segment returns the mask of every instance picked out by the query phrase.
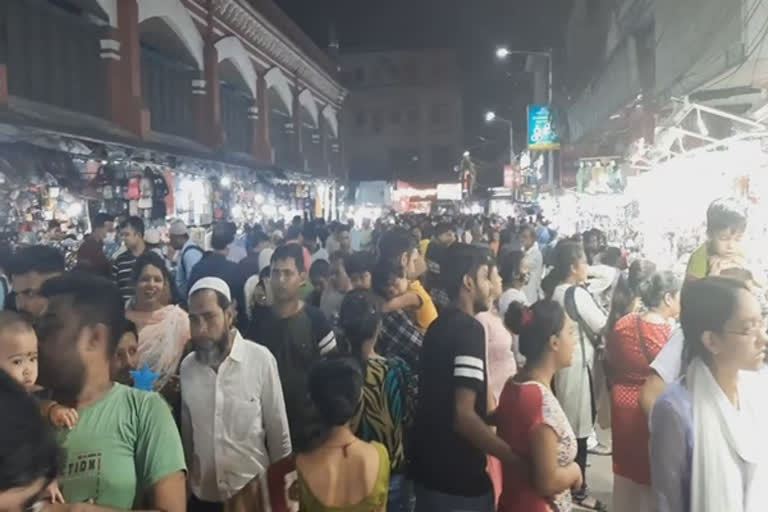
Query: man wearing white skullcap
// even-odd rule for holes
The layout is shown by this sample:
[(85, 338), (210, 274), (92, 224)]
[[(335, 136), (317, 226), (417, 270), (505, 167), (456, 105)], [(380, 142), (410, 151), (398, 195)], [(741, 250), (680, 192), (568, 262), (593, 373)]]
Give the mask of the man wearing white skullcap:
[(184, 297), (187, 293), (191, 274), (194, 267), (202, 259), (204, 252), (197, 244), (190, 239), (188, 229), (184, 221), (177, 219), (170, 224), (169, 233), (170, 244), (178, 253), (177, 265), (175, 281), (178, 290)]
[(192, 352), (182, 362), (180, 372), (182, 392), (182, 437), (190, 468), (189, 478), (192, 495), (188, 510), (216, 510), (256, 478), (265, 477), (268, 466), (289, 456), (292, 450), (284, 399), (276, 360), (267, 348), (243, 338), (234, 325), (236, 314), (229, 286), (223, 279), (205, 276), (194, 283), (188, 297)]

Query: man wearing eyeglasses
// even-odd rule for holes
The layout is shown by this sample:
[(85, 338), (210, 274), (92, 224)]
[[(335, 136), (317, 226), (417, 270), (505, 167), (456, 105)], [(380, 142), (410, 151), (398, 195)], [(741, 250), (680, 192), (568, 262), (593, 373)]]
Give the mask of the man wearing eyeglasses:
[(47, 280), (60, 275), (65, 271), (65, 258), (59, 250), (51, 246), (36, 245), (19, 250), (13, 259), (11, 271), (13, 290), (15, 294), (16, 307), (18, 311), (27, 313), (36, 318), (40, 317), (44, 311), (48, 300), (40, 294), (41, 288)]

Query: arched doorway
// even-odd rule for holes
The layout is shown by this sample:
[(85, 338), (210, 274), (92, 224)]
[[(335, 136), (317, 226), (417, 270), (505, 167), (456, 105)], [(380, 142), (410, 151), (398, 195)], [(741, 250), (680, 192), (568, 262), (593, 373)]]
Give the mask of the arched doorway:
[(192, 139), (194, 138), (197, 118), (194, 106), (193, 89), (193, 80), (199, 79), (203, 63), (203, 41), (195, 25), (185, 7), (177, 0), (158, 2), (154, 0), (139, 0), (139, 30), (141, 45), (141, 63), (142, 89), (144, 101), (151, 111), (151, 130)]
[(253, 135), (252, 130), (252, 124), (249, 119), (249, 110), (255, 105), (257, 76), (249, 56), (242, 44), (235, 36), (229, 36), (217, 41), (216, 46), (219, 63), (219, 70), (221, 118), (222, 127), (225, 135), (225, 148), (233, 152), (248, 153)]
[(287, 79), (279, 68), (273, 68), (265, 74), (268, 91), (268, 104), (270, 111), (270, 133), (275, 163), (280, 166), (296, 169), (298, 168), (298, 162), (295, 139), (296, 128), (293, 124), (293, 93)]

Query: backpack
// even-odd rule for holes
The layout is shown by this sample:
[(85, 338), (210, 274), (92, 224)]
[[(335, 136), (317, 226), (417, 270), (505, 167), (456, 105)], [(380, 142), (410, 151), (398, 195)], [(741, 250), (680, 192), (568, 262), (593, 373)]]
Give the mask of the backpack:
[(566, 312), (571, 319), (577, 323), (579, 332), (579, 340), (584, 367), (588, 367), (588, 363), (585, 357), (585, 337), (595, 347), (596, 351), (594, 365), (602, 365), (602, 370), (605, 376), (607, 388), (611, 389), (613, 379), (612, 378), (610, 366), (608, 363), (606, 354), (600, 345), (601, 333), (595, 333), (586, 323), (579, 312), (575, 300), (575, 293), (578, 286), (572, 286), (565, 292), (564, 303), (564, 307)]
[(179, 262), (179, 267), (182, 271), (185, 283), (189, 281), (190, 275), (189, 271), (185, 267), (184, 258), (188, 251), (193, 250), (199, 251), (202, 256), (206, 255), (203, 249), (196, 245), (190, 245), (184, 249), (180, 255)]
[[(579, 340), (582, 356), (585, 354), (585, 336), (596, 348), (599, 344), (599, 334), (594, 333), (590, 327), (586, 323), (579, 312), (575, 300), (575, 293), (578, 286), (572, 286), (567, 289), (564, 298), (564, 307), (566, 312), (571, 319), (577, 323), (579, 332)], [(584, 359), (584, 365), (587, 366), (587, 361)]]

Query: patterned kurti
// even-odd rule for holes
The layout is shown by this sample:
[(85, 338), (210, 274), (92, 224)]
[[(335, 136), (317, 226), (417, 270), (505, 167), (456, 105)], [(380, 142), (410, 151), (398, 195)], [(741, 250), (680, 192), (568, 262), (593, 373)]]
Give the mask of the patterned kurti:
[(635, 313), (625, 316), (618, 321), (608, 339), (608, 354), (613, 380), (611, 392), (611, 414), (613, 449), (613, 469), (615, 474), (622, 476), (642, 485), (650, 485), (650, 471), (648, 445), (649, 439), (648, 419), (638, 403), (641, 388), (650, 373), (650, 365), (671, 336), (672, 327), (667, 324), (658, 324), (646, 322)]
[(405, 362), (399, 358), (388, 359), (378, 356), (368, 359), (362, 396), (360, 405), (352, 421), (351, 428), (361, 440), (370, 442), (374, 441), (382, 443), (386, 447), (390, 457), (392, 474), (401, 473), (405, 471), (404, 433), (411, 420), (415, 393), (415, 376)]
[[(530, 462), (532, 458), (531, 433), (537, 428), (545, 425), (553, 430), (558, 438), (557, 459), (559, 465), (564, 468), (575, 460), (577, 449), (576, 437), (557, 399), (547, 387), (538, 382), (532, 381), (521, 383), (509, 379), (502, 392), (497, 413), (498, 435), (519, 455)], [(537, 492), (529, 477), (522, 478), (515, 472), (505, 472), (503, 489), (498, 510), (502, 512), (568, 512), (572, 510), (571, 493), (566, 490), (554, 496), (544, 497)]]

